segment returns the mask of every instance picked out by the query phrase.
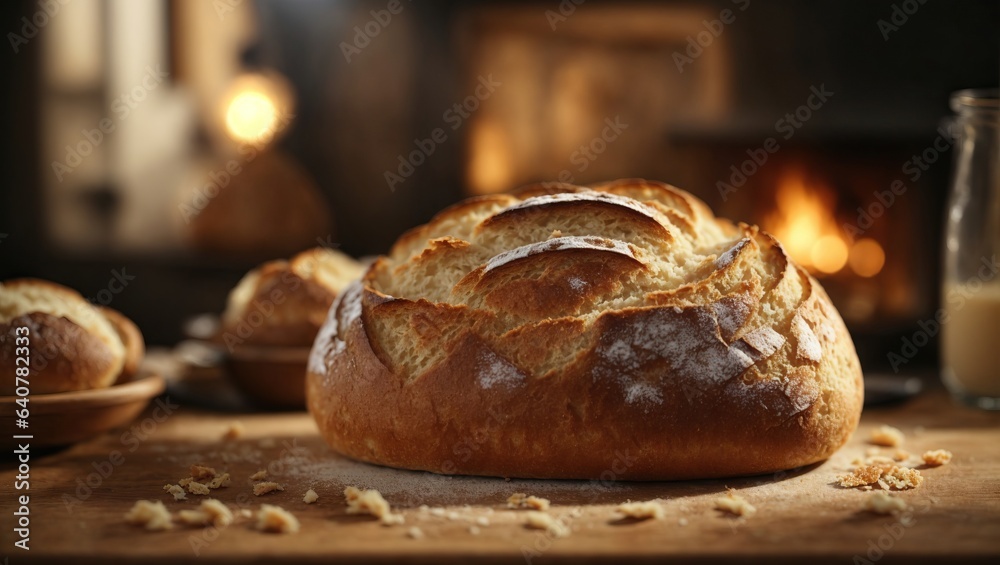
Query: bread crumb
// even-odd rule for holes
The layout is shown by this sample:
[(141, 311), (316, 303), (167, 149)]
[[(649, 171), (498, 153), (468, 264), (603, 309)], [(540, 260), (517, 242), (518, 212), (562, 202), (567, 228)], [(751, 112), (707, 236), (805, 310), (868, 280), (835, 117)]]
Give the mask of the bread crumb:
[(178, 485), (182, 487), (188, 487), (186, 486), (195, 480), (191, 477), (187, 477), (179, 480)]
[(531, 511), (527, 513), (525, 524), (528, 528), (545, 530), (549, 534), (556, 538), (561, 538), (566, 537), (570, 534), (570, 530), (565, 524), (546, 513), (538, 511)]
[(303, 497), (303, 501), (307, 504), (312, 504), (318, 500), (319, 496), (314, 490), (310, 488), (311, 489), (307, 490)]
[(417, 540), (422, 539), (426, 536), (424, 533), (419, 527), (413, 526), (407, 532), (408, 537), (412, 538)]
[(393, 514), (389, 504), (384, 498), (379, 491), (373, 489), (369, 490), (361, 490), (353, 486), (348, 486), (343, 493), (348, 507), (347, 514), (369, 514), (378, 518), (385, 525), (404, 524), (404, 517), (400, 514)]
[(878, 491), (868, 496), (865, 501), (863, 506), (863, 510), (879, 514), (887, 515), (907, 510), (907, 505), (903, 500), (884, 491)]
[(178, 518), (181, 523), (190, 526), (203, 526), (212, 525), (218, 528), (226, 527), (232, 524), (234, 518), (232, 513), (225, 504), (215, 499), (208, 499), (202, 501), (198, 509), (192, 510), (181, 510), (178, 514)]
[(214, 478), (217, 474), (216, 470), (214, 468), (197, 464), (195, 464), (190, 467), (191, 478), (195, 481), (202, 482), (206, 479)]
[(460, 515), (456, 512), (452, 511), (447, 513), (447, 519), (452, 521), (456, 521), (460, 519)]
[(239, 510), (239, 515), (244, 518), (250, 518), (253, 516), (253, 512), (249, 509), (244, 508)]
[(168, 485), (164, 485), (163, 490), (172, 495), (175, 501), (186, 500), (186, 496), (184, 488), (178, 485), (166, 484)]
[(217, 489), (222, 487), (226, 487), (230, 486), (231, 482), (231, 478), (229, 473), (222, 473), (224, 474), (215, 477), (205, 485), (210, 489)]
[(233, 440), (237, 439), (241, 437), (245, 434), (245, 427), (240, 421), (231, 422), (224, 432), (222, 438), (226, 440)]
[(262, 504), (260, 509), (257, 513), (257, 518), (256, 529), (267, 532), (278, 533), (295, 533), (299, 531), (300, 527), (299, 521), (289, 512), (278, 506), (267, 504)]
[(865, 452), (866, 457), (870, 457), (875, 456), (880, 454), (880, 449), (877, 447), (868, 447)]
[(872, 431), (870, 440), (872, 444), (889, 447), (896, 447), (902, 444), (904, 440), (904, 434), (898, 429), (894, 427), (886, 425), (882, 425)]
[(472, 535), (479, 535), (481, 532), (480, 528), (474, 525), (473, 525), (469, 527), (469, 533)]
[(250, 476), (248, 480), (255, 481), (260, 481), (266, 479), (268, 476), (268, 471), (265, 469), (258, 471)]
[(932, 450), (924, 452), (922, 456), (924, 463), (930, 466), (939, 466), (947, 464), (951, 461), (953, 454), (947, 450), (939, 449), (937, 450)]
[(682, 517), (678, 519), (678, 525), (680, 526), (684, 526), (688, 525), (688, 520), (685, 518)]
[(202, 495), (210, 495), (210, 489), (206, 485), (196, 481), (192, 481), (187, 484), (188, 493), (189, 491), (191, 494)]
[(429, 512), (432, 516), (439, 517), (446, 517), (446, 510), (440, 507), (430, 508)]
[(641, 520), (653, 518), (651, 519), (661, 520), (665, 518), (665, 511), (663, 507), (660, 503), (653, 501), (648, 501), (644, 502), (628, 502), (619, 505), (616, 510), (628, 517)]
[(476, 518), (475, 523), (480, 526), (487, 527), (491, 524), (490, 523), (489, 519), (484, 516), (481, 516)]
[(551, 505), (550, 501), (547, 499), (534, 496), (529, 496), (523, 493), (514, 493), (508, 498), (507, 502), (509, 508), (530, 508), (535, 510), (544, 511), (549, 509)]
[(910, 453), (906, 451), (901, 449), (897, 449), (892, 456), (892, 459), (897, 462), (901, 462), (905, 461), (910, 458)]
[(270, 481), (266, 481), (264, 482), (260, 482), (253, 485), (253, 494), (256, 496), (261, 496), (276, 491), (283, 491), (284, 487), (276, 482)]
[(886, 491), (892, 488), (899, 490), (914, 488), (921, 484), (923, 478), (917, 470), (884, 463), (877, 463), (869, 465), (858, 467), (852, 473), (838, 476), (840, 486), (848, 488), (877, 484)]
[(715, 500), (715, 508), (722, 511), (730, 513), (736, 516), (750, 517), (756, 513), (756, 508), (742, 497), (736, 494), (734, 489), (728, 489), (726, 497), (720, 497)]
[(143, 526), (146, 530), (153, 531), (162, 531), (172, 529), (172, 518), (170, 513), (161, 501), (140, 500), (135, 502), (132, 508), (124, 516), (127, 523)]

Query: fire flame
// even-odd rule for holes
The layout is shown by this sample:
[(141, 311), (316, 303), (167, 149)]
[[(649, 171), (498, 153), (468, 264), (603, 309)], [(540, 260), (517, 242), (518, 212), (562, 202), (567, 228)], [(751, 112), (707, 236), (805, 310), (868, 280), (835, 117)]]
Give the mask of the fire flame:
[(775, 210), (765, 218), (764, 227), (782, 243), (792, 259), (811, 272), (826, 275), (837, 273), (849, 265), (856, 274), (863, 277), (873, 277), (882, 270), (885, 260), (883, 248), (873, 239), (867, 238), (851, 243), (839, 229), (834, 213), (835, 201), (832, 192), (821, 183), (808, 181), (801, 171), (789, 170), (782, 176), (776, 193), (777, 205)]

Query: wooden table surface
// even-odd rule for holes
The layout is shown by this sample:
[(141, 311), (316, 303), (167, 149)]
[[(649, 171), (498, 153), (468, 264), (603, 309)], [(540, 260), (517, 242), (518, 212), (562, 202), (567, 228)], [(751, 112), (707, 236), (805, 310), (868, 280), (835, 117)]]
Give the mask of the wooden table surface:
[[(600, 483), (449, 477), (379, 468), (349, 461), (330, 452), (317, 435), (311, 418), (305, 413), (220, 415), (181, 406), (161, 423), (148, 416), (124, 435), (119, 431), (54, 454), (32, 456), (30, 553), (13, 548), (14, 465), (8, 460), (2, 466), (2, 552), (11, 563), (59, 561), (115, 563), (364, 562), (453, 563), (480, 562), (660, 562), (665, 561), (733, 562), (750, 559), (771, 562), (890, 563), (992, 561), (1000, 555), (1000, 415), (954, 406), (942, 390), (932, 390), (901, 406), (867, 409), (855, 438), (829, 461), (785, 474), (737, 479), (665, 483)], [(171, 511), (194, 507), (202, 497), (176, 502), (160, 488), (187, 476), (191, 463), (204, 463), (233, 474), (232, 486), (214, 491), (215, 497), (235, 507), (255, 509), (263, 502), (282, 506), (299, 517), (303, 529), (292, 536), (256, 532), (247, 518), (224, 529), (196, 528), (153, 533), (125, 523), (122, 516), (137, 499), (162, 500)], [(886, 422), (906, 432), (905, 448), (916, 455), (928, 449), (947, 448), (956, 456), (950, 465), (923, 470), (925, 481), (918, 489), (898, 493), (913, 509), (909, 521), (860, 511), (866, 492), (835, 487), (833, 480), (870, 446), (865, 441), (872, 428)], [(378, 488), (405, 516), (405, 526), (382, 527), (370, 517), (346, 515), (342, 492), (346, 484)], [(506, 509), (506, 496), (519, 491), (552, 499), (552, 515), (565, 516), (573, 532), (559, 540), (523, 526), (525, 512)], [(619, 501), (663, 498), (668, 518), (641, 522), (619, 520), (613, 510)], [(727, 486), (738, 489), (759, 511), (749, 519), (729, 517), (713, 509), (713, 501)], [(264, 467), (286, 490), (261, 497), (252, 497), (248, 476)], [(222, 440), (223, 431), (236, 419), (246, 426), (246, 433), (237, 440)], [(301, 496), (311, 486), (321, 495), (317, 503), (307, 506)], [(424, 505), (446, 508), (444, 517), (418, 509)], [(417, 525), (427, 537), (412, 540), (406, 532)], [(470, 532), (474, 520), (485, 516), (489, 524)]]

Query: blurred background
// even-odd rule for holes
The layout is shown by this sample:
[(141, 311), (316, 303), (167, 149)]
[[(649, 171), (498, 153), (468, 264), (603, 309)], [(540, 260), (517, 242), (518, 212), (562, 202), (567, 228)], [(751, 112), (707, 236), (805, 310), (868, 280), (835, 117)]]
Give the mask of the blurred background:
[[(563, 180), (581, 184), (623, 176), (664, 180), (697, 194), (723, 216), (762, 225), (783, 240), (793, 256), (820, 278), (844, 315), (868, 370), (888, 367), (887, 354), (938, 308), (942, 224), (952, 158), (947, 97), (957, 89), (996, 86), (1000, 72), (1000, 2), (723, 0), (631, 2), (589, 0), (441, 2), (317, 0), (16, 0), (3, 3), (3, 180), (0, 184), (0, 279), (27, 275), (60, 281), (135, 318), (153, 345), (180, 340), (182, 321), (195, 313), (221, 311), (228, 291), (249, 267), (321, 244), (358, 256), (382, 253), (399, 234), (464, 196), (500, 191), (538, 180)], [(934, 369), (936, 347), (923, 347), (905, 370)]]

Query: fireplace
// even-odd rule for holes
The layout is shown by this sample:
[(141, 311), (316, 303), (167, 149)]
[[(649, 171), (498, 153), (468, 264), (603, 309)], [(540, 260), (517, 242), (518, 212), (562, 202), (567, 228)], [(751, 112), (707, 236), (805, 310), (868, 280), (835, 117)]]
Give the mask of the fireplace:
[[(470, 117), (463, 152), (466, 188), (470, 193), (489, 193), (544, 179), (584, 184), (621, 176), (639, 176), (668, 181), (701, 197), (722, 216), (758, 225), (776, 235), (791, 256), (822, 282), (853, 333), (866, 369), (888, 369), (887, 354), (918, 320), (933, 317), (936, 308), (941, 216), (950, 162), (950, 135), (936, 121), (947, 113), (943, 100), (936, 116), (923, 115), (919, 125), (906, 116), (874, 117), (839, 80), (783, 78), (785, 103), (764, 104), (740, 98), (754, 89), (741, 85), (748, 65), (762, 64), (741, 50), (741, 25), (762, 15), (724, 3), (603, 5), (544, 19), (534, 7), (488, 5), (464, 11), (454, 28), (459, 53), (463, 53), (459, 85), (471, 85), (488, 73), (505, 85)], [(731, 11), (719, 34), (704, 35), (720, 17), (720, 6)], [(934, 362), (934, 347), (920, 352), (921, 362)], [(693, 59), (690, 46), (700, 41), (704, 44)]]
[[(387, 21), (385, 0), (212, 2), (176, 0), (143, 3), (73, 2), (17, 60), (10, 95), (28, 109), (10, 129), (25, 137), (4, 154), (14, 177), (0, 207), (5, 232), (32, 233), (33, 237), (4, 240), (6, 276), (30, 274), (82, 288), (99, 288), (105, 270), (133, 264), (147, 282), (120, 298), (119, 306), (136, 311), (152, 342), (175, 343), (183, 318), (218, 307), (241, 274), (254, 264), (316, 241), (272, 224), (268, 242), (291, 241), (280, 252), (253, 242), (257, 256), (239, 256), (191, 234), (177, 207), (205, 201), (196, 191), (212, 187), (205, 176), (229, 171), (232, 143), (274, 122), (258, 113), (288, 95), (292, 116), (269, 146), (270, 152), (230, 183), (266, 192), (272, 186), (301, 194), (326, 242), (358, 257), (383, 253), (399, 235), (465, 195), (503, 191), (529, 182), (555, 180), (584, 184), (628, 176), (668, 181), (703, 198), (720, 215), (772, 230), (825, 287), (849, 324), (866, 370), (891, 369), (887, 356), (937, 309), (941, 228), (952, 155), (946, 122), (949, 92), (963, 88), (996, 86), (998, 4), (972, 2), (960, 9), (929, 1), (900, 28), (884, 36), (876, 22), (892, 17), (891, 7), (861, 0), (815, 2), (722, 0), (612, 2), (608, 0), (403, 2)], [(56, 177), (52, 169), (107, 116), (118, 119), (114, 101), (145, 78), (138, 58), (170, 73), (77, 170)], [(270, 77), (273, 96), (224, 99), (240, 92), (241, 77)], [(937, 348), (929, 343), (904, 368), (933, 372)], [(177, 280), (197, 280), (198, 293), (175, 297), (169, 290)], [(274, 180), (282, 172), (295, 173), (301, 191)], [(20, 1), (12, 27), (35, 5)], [(302, 229), (306, 213), (287, 225)], [(261, 235), (261, 222), (243, 222)]]

